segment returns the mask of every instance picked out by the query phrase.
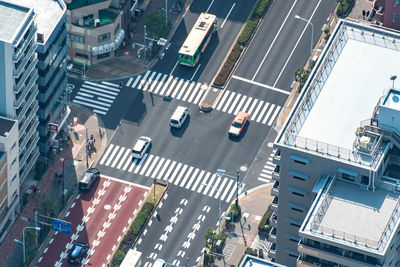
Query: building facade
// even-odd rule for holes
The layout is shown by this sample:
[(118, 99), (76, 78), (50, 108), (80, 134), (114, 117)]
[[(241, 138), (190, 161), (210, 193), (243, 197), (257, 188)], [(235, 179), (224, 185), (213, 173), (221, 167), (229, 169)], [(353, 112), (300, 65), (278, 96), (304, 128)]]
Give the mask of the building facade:
[(377, 20), (384, 24), (383, 25), (383, 26), (395, 29), (400, 30), (400, 11), (399, 0), (375, 0), (374, 4), (374, 8), (377, 12), (376, 16)]
[(363, 24), (346, 21), (339, 21), (305, 85), (292, 111), (273, 144), (276, 152), (272, 160), (276, 166), (273, 175), (275, 183), (271, 192), (274, 196), (270, 221), (272, 228), (269, 239), (273, 244), (268, 255), (280, 263), (293, 266), (400, 266), (400, 260), (400, 186), (400, 121), (400, 91), (395, 89), (395, 83), (389, 79), (393, 74), (400, 59), (400, 36), (397, 32)]
[(67, 33), (68, 59), (75, 62), (88, 66), (116, 58), (116, 50), (121, 46), (128, 28), (130, 20), (130, 1), (120, 0), (101, 0), (79, 1), (72, 1), (64, 0), (67, 4)]
[(17, 121), (3, 117), (0, 117), (0, 243), (1, 243), (16, 219), (19, 212), (20, 206), (19, 198), (20, 194), (19, 187), (19, 159), (18, 152), (19, 148), (18, 141), (18, 125)]
[(37, 99), (39, 92), (37, 82), (39, 75), (36, 66), (38, 62), (36, 51), (37, 45), (35, 40), (37, 32), (37, 27), (35, 23), (35, 14), (32, 8), (30, 8), (9, 2), (0, 1), (0, 19), (5, 22), (3, 29), (0, 33), (0, 70), (0, 115), (18, 121), (19, 155), (19, 175), (21, 183), (25, 178), (34, 165), (39, 156), (39, 151), (38, 147), (39, 135), (37, 130), (39, 123), (37, 115), (39, 108)]

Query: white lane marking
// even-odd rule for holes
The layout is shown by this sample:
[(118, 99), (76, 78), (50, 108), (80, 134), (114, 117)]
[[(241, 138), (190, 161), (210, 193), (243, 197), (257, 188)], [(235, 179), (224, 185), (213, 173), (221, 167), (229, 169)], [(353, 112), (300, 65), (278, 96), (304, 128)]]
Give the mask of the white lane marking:
[(270, 180), (268, 179), (260, 178), (259, 176), (258, 180), (266, 183), (270, 183)]
[(188, 179), (190, 175), (194, 168), (195, 167), (191, 166), (190, 167), (186, 173), (186, 174), (181, 183), (181, 184), (178, 186), (183, 187), (186, 182)]
[(151, 86), (148, 91), (151, 92), (153, 91), (154, 87), (158, 84), (158, 80), (159, 80), (162, 74), (163, 73), (158, 73), (156, 77), (155, 77)]
[(81, 92), (76, 93), (79, 95), (80, 95), (92, 98), (95, 97), (93, 95)]
[(229, 195), (227, 196), (226, 201), (226, 202), (230, 202), (231, 198), (232, 198), (234, 193), (236, 192), (237, 185), (235, 182), (234, 185)]
[(204, 195), (206, 195), (211, 187), (216, 176), (216, 174), (213, 174), (210, 180), (210, 182), (208, 182), (206, 188), (203, 192)]
[(183, 164), (179, 162), (174, 172), (171, 176), (168, 181), (169, 182), (171, 183), (173, 181), (179, 170), (182, 165)]
[(197, 82), (191, 82), (191, 83), (187, 91), (182, 100), (185, 101), (186, 101), (186, 100), (190, 93), (193, 87), (196, 83)]
[(190, 81), (186, 80), (188, 81), (185, 81), (179, 93), (176, 98), (177, 99), (181, 99), (181, 97), (185, 91), (186, 87), (189, 85)]
[(149, 86), (153, 81), (154, 76), (158, 73), (157, 72), (153, 72), (146, 83), (142, 90), (144, 91), (148, 91), (147, 90)]
[(240, 111), (240, 109), (242, 106), (247, 97), (246, 95), (243, 95), (240, 102), (237, 107), (233, 114), (235, 115), (236, 114)]
[(269, 105), (269, 102), (266, 102), (264, 107), (260, 113), (258, 119), (257, 118), (256, 122), (261, 122), (259, 121), (263, 118), (262, 117)]
[(272, 104), (269, 109), (265, 117), (264, 116), (264, 121), (263, 119), (262, 124), (265, 124), (267, 122), (268, 118), (270, 115), (275, 106), (275, 104)]
[(115, 96), (111, 96), (109, 95), (103, 94), (99, 92), (94, 91), (82, 88), (80, 88), (80, 91), (85, 92), (92, 94), (98, 95), (104, 97), (111, 99), (115, 99), (116, 98)]
[[(181, 87), (184, 81), (184, 80), (182, 77), (179, 82), (175, 88), (176, 89), (172, 92), (171, 97), (174, 98), (175, 98), (176, 94), (180, 91), (180, 87)], [(167, 95), (169, 95), (168, 93)]]
[(87, 101), (87, 103), (91, 103), (104, 106), (108, 107), (108, 108), (112, 106), (110, 104), (101, 102), (96, 100), (90, 99), (85, 98), (80, 96), (76, 96), (75, 99), (81, 100), (83, 101)]
[(177, 163), (176, 161), (172, 161), (170, 166), (167, 172), (164, 177), (163, 177), (160, 179), (167, 180), (169, 176), (169, 175), (173, 169), (176, 163)]
[(192, 102), (192, 100), (195, 96), (197, 93), (197, 92), (199, 89), (201, 85), (201, 83), (198, 83), (193, 91), (193, 92), (188, 100), (188, 102)]
[(280, 110), (281, 106), (277, 106), (272, 116), (271, 117), (270, 121), (268, 122), (268, 126), (271, 126), (275, 118), (278, 114)]
[(214, 0), (212, 0), (205, 13), (209, 13), (207, 12), (209, 11), (211, 7), (214, 2)]
[[(198, 103), (202, 95), (204, 94), (205, 90), (204, 90), (200, 88), (199, 92), (196, 98), (193, 103), (195, 104), (199, 104)], [(202, 85), (206, 86), (208, 85), (204, 84)]]
[(110, 144), (107, 150), (102, 159), (101, 159), (99, 164), (103, 165), (104, 162), (110, 153), (114, 146), (113, 144)]
[[(129, 165), (130, 163), (131, 165), (128, 170), (130, 172), (132, 172), (135, 166), (136, 168), (137, 164), (140, 161), (137, 159), (133, 160), (132, 158), (129, 158), (126, 164), (123, 169), (125, 172), (125, 170)], [(145, 154), (143, 158), (144, 158), (148, 157), (146, 155), (148, 154)]]
[(108, 114), (107, 113), (96, 109), (93, 109), (93, 112), (96, 113), (104, 115)]
[(166, 93), (166, 95), (170, 95), (171, 91), (173, 90), (175, 85), (179, 79), (178, 77), (175, 77), (168, 89)]
[(281, 93), (288, 95), (291, 93), (288, 91), (270, 86), (257, 82), (241, 77), (240, 76), (232, 75), (232, 78), (236, 79), (252, 84), (268, 89)]
[(135, 81), (132, 85), (132, 86), (130, 87), (135, 88), (137, 84), (140, 80), (142, 76), (140, 75), (138, 75)]
[(222, 202), (223, 201), (226, 195), (229, 191), (231, 184), (232, 186), (233, 181), (231, 178), (230, 180), (227, 186), (226, 186), (224, 191), (221, 197)]
[(223, 94), (222, 98), (221, 98), (219, 103), (218, 104), (216, 108), (216, 110), (220, 110), (220, 109), (222, 106), (227, 96), (229, 95), (230, 91), (226, 90)]
[(229, 98), (224, 106), (222, 110), (224, 112), (226, 112), (227, 108), (228, 108), (230, 103), (236, 94), (235, 92), (231, 92), (231, 94)]
[(201, 171), (196, 180), (196, 181), (191, 189), (192, 191), (196, 191), (195, 190), (197, 187), (202, 178), (203, 174), (204, 176), (205, 171), (203, 170), (201, 170)]
[(254, 98), (254, 100), (248, 111), (246, 111), (247, 113), (251, 115), (254, 108), (258, 101), (258, 99)]
[(139, 83), (139, 85), (137, 89), (138, 89), (140, 90), (146, 82), (148, 80), (146, 80), (148, 76), (148, 75), (152, 72), (148, 70), (145, 74), (143, 78)]
[(119, 94), (116, 92), (114, 92), (99, 88), (100, 87), (90, 86), (92, 85), (83, 84), (82, 87), (85, 88), (95, 90), (102, 93), (110, 95), (116, 96)]
[(253, 120), (257, 117), (256, 116), (263, 105), (264, 103), (264, 101), (260, 100), (260, 102), (259, 102), (257, 107), (254, 113), (252, 114), (250, 119)]
[(118, 144), (114, 149), (110, 156), (108, 160), (105, 164), (105, 166), (109, 166), (113, 158), (118, 151), (120, 147)]
[(252, 101), (254, 99), (251, 97), (249, 97), (246, 102), (243, 108), (241, 108), (241, 111), (245, 112), (247, 109), (247, 108)]
[(159, 94), (162, 95), (163, 95), (165, 90), (168, 88), (168, 84), (170, 83), (173, 78), (173, 76), (169, 76), (168, 80), (165, 82), (167, 83), (165, 83), (163, 88)]
[(183, 165), (183, 167), (179, 174), (177, 178), (174, 182), (175, 185), (178, 185), (180, 180), (184, 174), (186, 169), (187, 169), (188, 165)]
[(197, 178), (197, 173), (200, 171), (197, 167), (194, 172), (191, 177), (191, 178), (187, 184), (186, 184), (185, 188), (188, 189), (189, 189), (195, 178), (196, 180)]
[(177, 66), (178, 64), (178, 60), (175, 65), (169, 75), (173, 75), (172, 74)]
[(83, 86), (88, 84), (94, 86), (98, 87), (99, 88), (107, 89), (118, 93), (119, 91), (120, 93), (120, 90), (116, 88), (105, 85), (92, 82), (86, 81), (85, 81)]
[(153, 169), (155, 165), (158, 161), (160, 158), (161, 157), (156, 156), (152, 162), (152, 163), (147, 172), (145, 175), (146, 176), (150, 176), (150, 174)]
[(197, 193), (199, 193), (207, 186), (202, 185), (205, 184), (207, 184), (208, 177), (212, 174), (209, 172), (207, 172), (205, 177), (204, 178), (203, 182), (202, 183), (199, 187), (197, 191)]
[(157, 166), (154, 171), (155, 172), (151, 173), (151, 175), (149, 175), (150, 177), (155, 178), (156, 178), (156, 176), (160, 168), (162, 167), (165, 160), (165, 158), (161, 158), (157, 165)]
[[(149, 155), (149, 158), (143, 166), (143, 167), (140, 172), (140, 173), (138, 174), (143, 175), (148, 166), (151, 162), (151, 161), (154, 156), (155, 155)], [(140, 167), (139, 165), (138, 167)]]
[(74, 98), (73, 102), (79, 104), (90, 107), (95, 108), (101, 109), (105, 111), (108, 111), (108, 108), (100, 107), (97, 105), (92, 104), (78, 100), (75, 100)]
[[(273, 87), (275, 87), (279, 79), (286, 67), (288, 63), (298, 44), (302, 38), (302, 37), (306, 30), (308, 26), (308, 23), (307, 23), (304, 28), (301, 34), (287, 59), (278, 76), (276, 80), (273, 85)], [(321, 2), (321, 0), (319, 0), (319, 1), (314, 10), (309, 20), (310, 21), (311, 21), (313, 17)]]
[(216, 194), (215, 197), (216, 198), (218, 198), (222, 191), (220, 190), (223, 190), (225, 185), (228, 180), (230, 180), (232, 179), (228, 179), (226, 176), (223, 181), (219, 187), (219, 189)]
[(252, 76), (252, 80), (253, 82), (255, 78), (259, 71), (265, 60), (272, 48), (281, 31), (287, 20), (298, 0), (295, 0), (291, 8), (287, 14), (285, 19), (281, 25), (281, 27), (279, 29), (266, 54), (265, 54), (263, 59), (256, 71), (253, 77)]
[(101, 81), (101, 83), (107, 85), (112, 86), (118, 88), (120, 88), (119, 84), (117, 84), (105, 81)]
[(112, 103), (115, 101), (101, 97), (98, 97), (98, 100), (104, 101), (105, 102)]
[(113, 169), (116, 165), (119, 159), (125, 150), (126, 149), (125, 147), (121, 147), (121, 149), (117, 155), (115, 159), (111, 165), (111, 166)]
[(219, 182), (220, 184), (221, 179), (222, 178), (218, 176), (216, 181), (214, 185), (213, 184), (211, 192), (208, 194), (211, 198), (213, 196), (214, 192), (219, 190), (218, 187)]
[(233, 3), (233, 4), (230, 10), (227, 15), (227, 16), (223, 22), (221, 26), (222, 29), (224, 25), (229, 16), (236, 4), (237, 3)]
[(154, 90), (154, 93), (157, 93), (161, 88), (164, 83), (164, 82), (168, 76), (169, 75), (165, 74), (164, 75), (161, 80), (158, 84), (157, 88)]
[(135, 175), (139, 170), (142, 166), (143, 166), (144, 162), (148, 156), (149, 154), (146, 153), (142, 158), (138, 164), (137, 165), (134, 171)]
[(237, 103), (241, 97), (242, 96), (239, 92), (236, 96), (236, 98), (235, 98), (233, 103), (232, 104), (230, 108), (227, 112), (227, 113), (231, 114), (235, 108)]
[(201, 65), (202, 64), (199, 64), (191, 78), (190, 80), (191, 82), (194, 78)]
[(129, 87), (133, 80), (132, 76), (128, 81), (126, 85), (128, 87)]

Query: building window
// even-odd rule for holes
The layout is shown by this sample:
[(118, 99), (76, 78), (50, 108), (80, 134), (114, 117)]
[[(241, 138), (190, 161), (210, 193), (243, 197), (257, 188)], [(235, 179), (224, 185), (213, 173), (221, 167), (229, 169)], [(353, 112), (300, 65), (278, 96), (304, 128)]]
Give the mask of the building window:
[(88, 55), (76, 52), (75, 55), (75, 57), (86, 59), (88, 59)]
[(67, 33), (67, 40), (69, 40), (69, 41), (78, 43), (83, 44), (85, 43), (85, 38), (81, 36), (69, 33)]
[(361, 184), (363, 184), (368, 185), (369, 183), (369, 177), (364, 175), (362, 175), (361, 178)]
[(354, 181), (355, 177), (346, 173), (342, 173), (342, 178), (346, 180), (353, 181)]
[(395, 23), (398, 21), (398, 13), (397, 12), (393, 12), (392, 22)]
[(12, 167), (16, 162), (16, 156), (12, 162)]
[(109, 52), (102, 54), (97, 56), (97, 59), (102, 59), (108, 57), (109, 57), (110, 53), (109, 55)]
[(11, 150), (13, 150), (16, 146), (16, 142), (15, 142), (12, 147)]
[(290, 155), (290, 158), (294, 160), (294, 162), (302, 165), (307, 165), (305, 164), (309, 163), (310, 160), (306, 158), (300, 156), (294, 155)]
[(111, 39), (111, 34), (109, 31), (108, 33), (102, 34), (98, 36), (98, 43), (101, 43), (107, 41)]
[(393, 5), (396, 9), (399, 5), (399, 0), (394, 0), (393, 3)]
[(294, 179), (296, 179), (304, 181), (310, 177), (306, 174), (295, 171), (289, 171), (289, 175), (292, 175)]
[(292, 194), (303, 197), (306, 195), (307, 195), (308, 192), (306, 190), (292, 186), (290, 186), (289, 185), (288, 190), (292, 192)]
[(114, 32), (114, 36), (117, 35), (118, 32), (120, 28), (120, 24), (118, 24), (115, 29)]
[(16, 173), (12, 179), (12, 182), (14, 182), (17, 177)]
[(306, 180), (301, 177), (297, 176), (293, 176), (294, 179), (296, 179), (304, 181)]

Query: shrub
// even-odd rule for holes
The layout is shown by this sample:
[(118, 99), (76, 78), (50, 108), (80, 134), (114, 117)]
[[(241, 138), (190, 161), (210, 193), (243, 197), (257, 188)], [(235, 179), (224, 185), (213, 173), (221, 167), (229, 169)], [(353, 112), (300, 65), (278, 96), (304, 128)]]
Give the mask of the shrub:
[(154, 207), (154, 203), (150, 202), (145, 202), (143, 205), (143, 206), (141, 210), (143, 212), (147, 214), (150, 214), (152, 211)]
[(246, 24), (238, 39), (238, 43), (243, 46), (246, 46), (252, 34), (256, 28), (259, 20), (257, 19), (250, 19)]
[(353, 5), (354, 0), (340, 0), (342, 1), (337, 1), (339, 2), (336, 13), (338, 17), (343, 17), (347, 15), (350, 9)]
[[(232, 218), (235, 222), (239, 220), (241, 215), (241, 209), (240, 205), (232, 204), (230, 208), (230, 210), (228, 214), (229, 214), (229, 216), (232, 214)], [(233, 215), (231, 212), (231, 211), (233, 211)]]
[(119, 249), (115, 252), (115, 253), (113, 258), (110, 264), (111, 267), (116, 267), (120, 266), (126, 254), (125, 252)]
[(152, 37), (159, 38), (163, 38), (167, 37), (168, 34), (171, 28), (172, 28), (171, 23), (168, 22), (166, 26), (165, 23), (165, 13), (158, 9), (154, 9), (149, 11), (148, 12), (145, 19), (146, 30)]
[(270, 2), (270, 0), (259, 0), (256, 4), (256, 6), (252, 14), (251, 18), (255, 18), (260, 19), (263, 15), (267, 8)]
[(257, 250), (255, 249), (253, 249), (249, 247), (247, 247), (245, 251), (245, 254), (248, 254), (253, 256), (257, 256)]
[(269, 223), (269, 219), (272, 213), (270, 206), (268, 206), (268, 208), (264, 214), (258, 226), (258, 229), (259, 233), (265, 234), (268, 233), (268, 232), (270, 228)]
[(258, 257), (263, 259), (264, 258), (264, 254), (262, 249), (260, 248), (258, 251)]
[[(213, 251), (217, 253), (222, 253), (223, 247), (225, 246), (226, 236), (227, 235), (225, 235), (221, 233), (222, 234), (217, 234), (215, 240), (216, 244)], [(217, 246), (218, 240), (222, 240), (221, 241)]]
[(129, 233), (134, 235), (135, 237), (138, 236), (139, 233), (144, 224), (145, 223), (147, 218), (147, 214), (145, 212), (141, 211), (137, 214), (137, 215), (129, 230)]
[(204, 253), (204, 266), (213, 266), (213, 264), (215, 260), (215, 256), (206, 253), (205, 255)]
[(215, 85), (219, 86), (223, 86), (225, 83), (230, 73), (239, 57), (241, 53), (242, 49), (238, 44), (236, 44), (229, 55), (227, 60), (224, 64), (214, 82)]

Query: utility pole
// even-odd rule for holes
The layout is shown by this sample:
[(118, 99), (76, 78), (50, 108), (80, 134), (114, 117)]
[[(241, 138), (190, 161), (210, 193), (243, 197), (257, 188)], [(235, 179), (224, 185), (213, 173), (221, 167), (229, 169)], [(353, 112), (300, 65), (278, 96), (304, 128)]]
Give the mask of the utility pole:
[(89, 146), (88, 145), (88, 130), (86, 127), (86, 164), (87, 168), (89, 168), (88, 159)]
[(153, 192), (154, 192), (153, 196), (154, 202), (154, 206), (156, 203), (156, 183), (157, 181), (155, 177), (153, 180), (154, 185)]
[(143, 42), (144, 40), (144, 45), (143, 49), (144, 53), (143, 62), (144, 60), (144, 66), (146, 65), (145, 61), (146, 63), (146, 40), (147, 34), (146, 29), (146, 25), (144, 25), (144, 38)]
[(165, 10), (166, 20), (165, 22), (166, 26), (165, 24), (166, 28), (168, 24), (168, 0), (164, 1), (166, 2)]
[(238, 204), (239, 190), (239, 182), (240, 174), (239, 170), (237, 170), (236, 189), (236, 199), (235, 203), (238, 208), (239, 202)]

